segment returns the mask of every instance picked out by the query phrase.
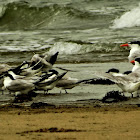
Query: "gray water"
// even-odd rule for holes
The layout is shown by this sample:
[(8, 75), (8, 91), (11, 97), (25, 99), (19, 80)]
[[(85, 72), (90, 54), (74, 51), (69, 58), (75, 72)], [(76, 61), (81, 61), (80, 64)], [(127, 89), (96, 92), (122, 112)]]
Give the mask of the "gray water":
[[(0, 5), (0, 63), (7, 63), (11, 65), (19, 64), (25, 60), (29, 61), (35, 52), (40, 54), (45, 53), (52, 54), (59, 50), (59, 55), (56, 64), (73, 70), (77, 69), (81, 71), (70, 74), (72, 73), (67, 73), (78, 79), (91, 78), (93, 70), (100, 70), (105, 71), (108, 69), (113, 67), (118, 68), (122, 71), (131, 70), (132, 65), (128, 63), (127, 57), (129, 53), (129, 48), (120, 48), (120, 44), (135, 40), (140, 40), (139, 28), (140, 10), (139, 1), (137, 0), (132, 1), (128, 0), (117, 0), (112, 1), (108, 0), (75, 0), (77, 1), (69, 0), (0, 0)], [(37, 100), (51, 102), (64, 102), (88, 99), (100, 99), (109, 91), (114, 90), (118, 90), (118, 87), (114, 85), (110, 86), (94, 85), (82, 85), (68, 91), (71, 94), (59, 94), (60, 90), (59, 89), (55, 89), (50, 92), (55, 93), (57, 95), (46, 97), (41, 96), (35, 99)], [(8, 100), (14, 97), (7, 95), (0, 95), (2, 100)]]
[[(139, 40), (140, 36), (139, 31), (139, 18), (140, 9), (138, 0), (130, 1), (131, 0), (126, 1), (122, 0), (117, 1), (103, 0), (98, 1), (96, 0), (79, 0), (75, 1), (71, 0), (66, 1), (66, 0), (57, 1), (55, 0), (51, 1), (47, 0), (28, 0), (30, 1), (22, 0), (1, 0), (0, 5), (0, 54), (3, 56), (0, 58), (0, 62), (18, 62), (22, 61), (26, 59), (30, 60), (31, 56), (35, 53), (46, 53), (44, 52), (53, 53), (59, 50), (60, 56), (59, 54), (58, 62), (78, 62), (96, 62), (122, 60), (127, 59), (128, 49), (119, 47), (121, 43), (134, 40)], [(5, 59), (6, 56), (9, 59)]]

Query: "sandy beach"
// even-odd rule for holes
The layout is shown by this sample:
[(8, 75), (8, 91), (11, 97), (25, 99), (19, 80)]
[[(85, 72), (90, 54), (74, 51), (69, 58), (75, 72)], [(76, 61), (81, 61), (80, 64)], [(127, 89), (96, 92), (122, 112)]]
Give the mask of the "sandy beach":
[(140, 139), (140, 132), (139, 134), (140, 127), (140, 123), (139, 119), (140, 113), (140, 108), (136, 105), (126, 105), (118, 106), (114, 105), (109, 105), (103, 106), (93, 105), (79, 106), (81, 105), (73, 106), (48, 106), (41, 108), (37, 108), (33, 109), (30, 107), (25, 107), (17, 105), (9, 106), (1, 106), (0, 111), (1, 126), (0, 129), (0, 140), (26, 140), (24, 139), (33, 140), (91, 140), (95, 139), (100, 140), (109, 140), (132, 139)]

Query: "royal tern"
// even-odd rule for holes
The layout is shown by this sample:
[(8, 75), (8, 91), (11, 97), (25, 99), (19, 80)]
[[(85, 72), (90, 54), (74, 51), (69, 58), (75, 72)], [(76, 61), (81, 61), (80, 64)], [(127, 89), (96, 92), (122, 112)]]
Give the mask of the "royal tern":
[[(136, 91), (137, 91), (137, 94), (140, 87), (140, 67), (139, 69), (137, 68), (136, 70), (127, 75), (125, 74), (118, 76), (120, 75), (114, 75), (111, 73), (98, 72), (94, 72), (94, 75), (101, 78), (108, 79), (116, 83), (118, 86), (119, 87), (121, 88), (123, 92), (126, 92), (131, 93), (131, 94), (133, 98), (133, 94), (132, 93)], [(136, 60), (137, 62), (137, 59)]]
[(124, 44), (122, 44), (121, 47), (127, 46), (125, 47), (130, 47), (130, 52), (128, 58), (128, 59), (130, 63), (131, 61), (136, 59), (134, 58), (140, 57), (140, 41), (134, 41)]
[(140, 65), (140, 57), (136, 58), (136, 59), (131, 61), (131, 63), (134, 63), (135, 64), (132, 69), (132, 71), (136, 71), (138, 69), (139, 71)]

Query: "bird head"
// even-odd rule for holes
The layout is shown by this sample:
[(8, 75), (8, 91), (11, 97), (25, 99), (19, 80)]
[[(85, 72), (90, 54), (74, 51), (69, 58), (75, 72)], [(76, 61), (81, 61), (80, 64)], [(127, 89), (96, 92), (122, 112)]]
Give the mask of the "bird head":
[(110, 69), (105, 73), (119, 73), (119, 70), (115, 68), (112, 68)]
[(136, 63), (136, 62), (140, 64), (140, 57), (138, 58), (136, 58), (134, 62)]
[(132, 41), (130, 42), (129, 42), (125, 44), (120, 45), (120, 47), (132, 47), (130, 48), (140, 47), (140, 41)]

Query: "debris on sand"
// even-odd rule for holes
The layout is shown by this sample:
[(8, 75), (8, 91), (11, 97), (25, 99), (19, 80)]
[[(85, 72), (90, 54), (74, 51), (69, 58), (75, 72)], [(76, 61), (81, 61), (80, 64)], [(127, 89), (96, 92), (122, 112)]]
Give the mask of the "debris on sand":
[(35, 109), (49, 107), (55, 107), (55, 105), (41, 102), (37, 102), (39, 103), (32, 103), (31, 106), (32, 109)]
[(13, 103), (21, 103), (25, 102), (32, 101), (32, 97), (36, 97), (37, 95), (38, 94), (34, 92), (30, 92), (27, 94), (21, 94), (17, 95), (13, 101)]
[(124, 101), (128, 100), (128, 97), (126, 97), (120, 94), (122, 93), (118, 91), (111, 91), (109, 92), (104, 96), (106, 97), (103, 97), (102, 102), (105, 103), (111, 103), (115, 102)]

